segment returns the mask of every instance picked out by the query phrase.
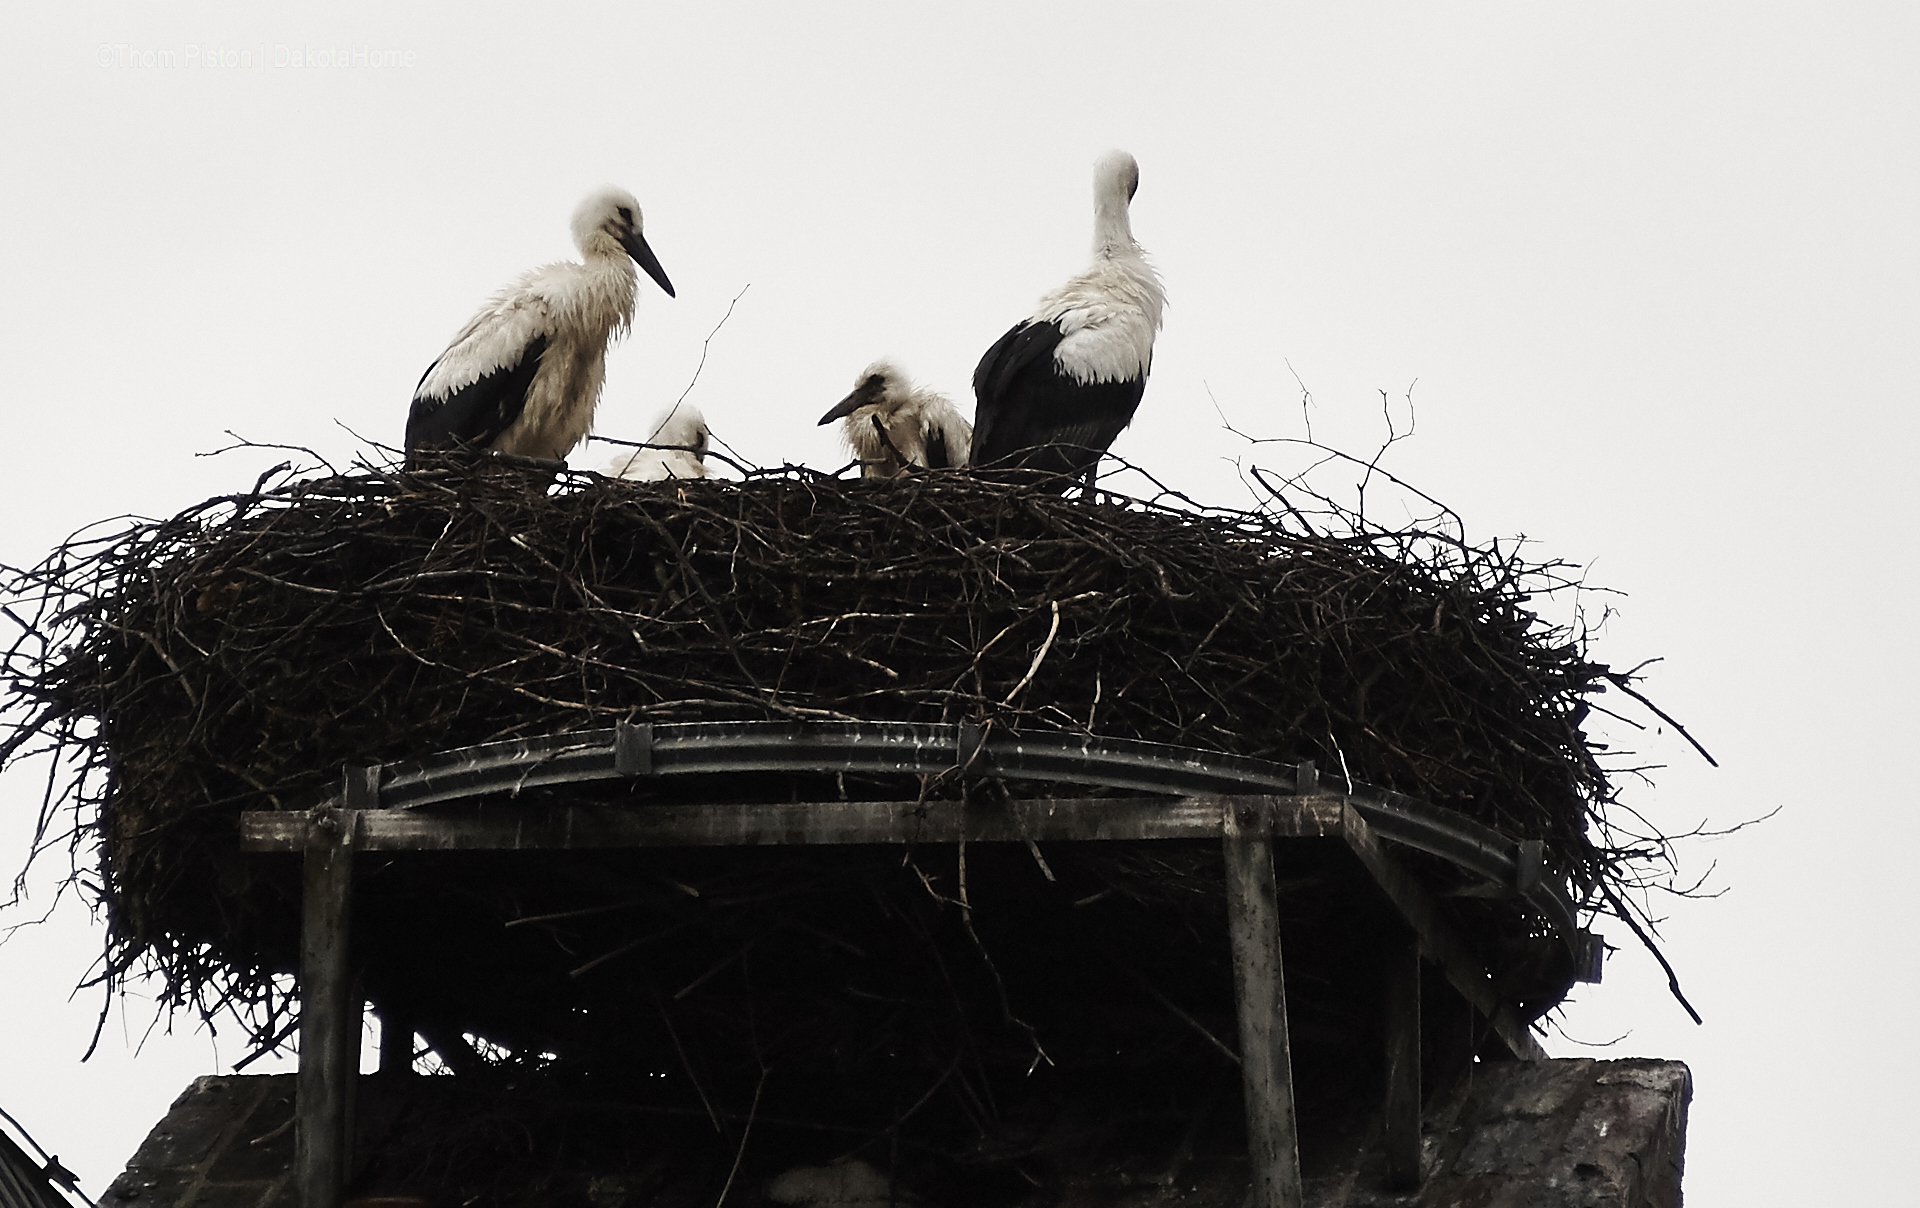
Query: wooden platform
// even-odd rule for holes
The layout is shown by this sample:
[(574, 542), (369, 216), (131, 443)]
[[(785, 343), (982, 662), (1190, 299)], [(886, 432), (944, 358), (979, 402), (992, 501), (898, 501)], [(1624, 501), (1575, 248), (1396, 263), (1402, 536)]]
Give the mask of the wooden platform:
[[(1409, 1190), (1421, 1180), (1421, 963), (1430, 962), (1483, 1023), (1487, 1056), (1537, 1062), (1545, 1054), (1438, 904), (1362, 815), (1361, 785), (1326, 792), (1312, 764), (1291, 768), (1173, 748), (1072, 739), (986, 741), (971, 727), (842, 726), (811, 728), (737, 727), (743, 747), (730, 752), (689, 739), (663, 753), (650, 726), (494, 745), (387, 768), (347, 769), (339, 790), (307, 811), (254, 811), (241, 816), (242, 847), (251, 852), (305, 853), (298, 1169), (303, 1208), (338, 1208), (350, 1159), (349, 1130), (360, 1004), (352, 998), (348, 943), (355, 856), (361, 852), (589, 851), (614, 848), (880, 845), (1211, 840), (1223, 845), (1253, 1208), (1299, 1208), (1306, 1203), (1299, 1158), (1273, 853), (1276, 843), (1337, 842), (1364, 870), (1381, 904), (1400, 920), (1401, 938), (1387, 940), (1383, 1050), (1388, 1083), (1380, 1117), (1387, 1184)], [(590, 801), (532, 804), (515, 798), (521, 788), (665, 774), (676, 757), (682, 774), (747, 768), (822, 771), (853, 765), (896, 773), (995, 769), (1004, 774), (1129, 788), (1248, 783), (1277, 792), (1005, 799), (671, 803)], [(1557, 905), (1539, 844), (1516, 844), (1416, 803), (1396, 804), (1374, 789), (1372, 807), (1410, 842), (1508, 876), (1508, 892)]]

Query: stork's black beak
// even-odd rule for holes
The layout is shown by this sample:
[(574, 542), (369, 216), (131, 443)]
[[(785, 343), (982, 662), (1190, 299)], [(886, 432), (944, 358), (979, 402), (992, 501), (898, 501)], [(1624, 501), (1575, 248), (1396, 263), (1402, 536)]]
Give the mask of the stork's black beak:
[(635, 229), (622, 236), (620, 241), (631, 257), (670, 297), (676, 296), (674, 288), (641, 231)]
[(883, 389), (877, 378), (871, 378), (864, 382), (818, 421), (819, 426), (823, 426), (836, 420), (846, 418), (860, 408), (878, 402)]

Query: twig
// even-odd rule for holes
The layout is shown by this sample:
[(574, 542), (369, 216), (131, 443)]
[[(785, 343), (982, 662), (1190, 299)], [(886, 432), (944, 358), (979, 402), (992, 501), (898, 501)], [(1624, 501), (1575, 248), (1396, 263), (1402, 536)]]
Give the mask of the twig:
[(656, 1005), (686, 1074), (708, 1115), (716, 1134), (725, 1136), (718, 1115), (694, 1071), (664, 1003), (659, 1002), (656, 995)]
[(1629, 909), (1609, 884), (1602, 882), (1599, 889), (1613, 907), (1615, 915), (1625, 922), (1666, 973), (1670, 993), (1687, 1012), (1697, 1025), (1703, 1024), (1703, 1019), (1681, 990), (1676, 973), (1664, 954), (1633, 917)]
[(687, 386), (656, 427), (652, 435), (657, 436), (675, 414), (694, 388), (704, 368), (711, 343), (730, 318), (738, 302), (752, 286), (749, 282), (731, 300), (724, 314), (703, 340), (701, 354), (695, 370)]
[(1052, 615), (1049, 630), (1045, 639), (1034, 657), (1025, 674), (1001, 702), (1001, 706), (1007, 706), (1031, 683), (1050, 649), (1057, 634), (1060, 622), (1060, 612), (1058, 599), (1050, 602)]
[(1688, 732), (1684, 726), (1642, 694), (1629, 685), (1627, 674), (1610, 672), (1603, 672), (1603, 677), (1617, 689), (1627, 694), (1680, 733), (1711, 766), (1718, 767), (1717, 760)]
[(715, 1208), (722, 1208), (741, 1164), (755, 1118), (768, 1073), (768, 1067), (762, 1065), (759, 1077), (743, 1131), (731, 1168), (716, 1203)]
[(680, 1001), (741, 957), (752, 947), (752, 940), (711, 967), (672, 996), (675, 1001)]

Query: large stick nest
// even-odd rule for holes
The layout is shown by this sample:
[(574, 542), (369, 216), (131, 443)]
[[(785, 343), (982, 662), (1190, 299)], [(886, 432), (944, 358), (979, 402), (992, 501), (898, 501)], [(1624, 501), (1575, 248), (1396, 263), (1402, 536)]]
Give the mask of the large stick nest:
[[(1455, 809), (1514, 838), (1541, 838), (1583, 894), (1633, 881), (1658, 849), (1622, 850), (1596, 842), (1613, 790), (1582, 727), (1589, 694), (1622, 678), (1589, 658), (1583, 634), (1543, 624), (1528, 607), (1532, 593), (1557, 585), (1556, 569), (1433, 532), (1311, 526), (1294, 510), (1224, 511), (934, 473), (893, 481), (847, 481), (798, 469), (648, 486), (515, 465), (450, 462), (414, 472), (385, 468), (276, 484), (68, 543), (32, 572), (13, 572), (9, 760), (50, 742), (60, 760), (41, 833), (52, 836), (64, 808), (78, 856), (97, 840), (110, 922), (109, 976), (157, 967), (178, 1002), (252, 1009), (248, 1025), (262, 1042), (280, 1033), (298, 913), (293, 867), (239, 853), (234, 830), (240, 810), (285, 807), (351, 765), (392, 760), (484, 741), (636, 721), (840, 718), (986, 722), (1006, 730), (1084, 731), (1321, 765)], [(696, 891), (693, 873), (630, 863), (588, 875), (487, 860), (480, 881), (423, 857), (389, 898), (440, 929), (429, 944), (366, 939), (367, 981), (432, 1016), (435, 1001), (461, 1004), (443, 1027), (511, 1033), (553, 1055), (555, 998), (530, 1007), (527, 977), (506, 991), (458, 968), (499, 968), (501, 924), (634, 901), (632, 879)], [(1138, 901), (1218, 883), (1204, 853), (1161, 861), (1064, 859), (1062, 879)], [(668, 993), (755, 932), (737, 919), (704, 936), (713, 950), (662, 950), (649, 966)], [(574, 966), (640, 935), (643, 925), (614, 910), (553, 939)], [(952, 905), (951, 856), (922, 884), (892, 856), (891, 870), (852, 856), (848, 884), (889, 876), (938, 910)], [(760, 911), (806, 877), (779, 863), (762, 894), (729, 898)], [(779, 907), (763, 924), (827, 933), (834, 917)], [(1497, 932), (1524, 933), (1529, 926), (1509, 904), (1476, 917)], [(734, 875), (710, 853), (684, 864), (720, 885)], [(995, 973), (998, 1021), (1019, 1015)], [(666, 890), (656, 923), (694, 900)], [(740, 1096), (754, 1088), (751, 1063), (735, 1071)], [(937, 1073), (952, 1053), (933, 1045), (927, 1062)], [(943, 965), (925, 985), (965, 980)]]

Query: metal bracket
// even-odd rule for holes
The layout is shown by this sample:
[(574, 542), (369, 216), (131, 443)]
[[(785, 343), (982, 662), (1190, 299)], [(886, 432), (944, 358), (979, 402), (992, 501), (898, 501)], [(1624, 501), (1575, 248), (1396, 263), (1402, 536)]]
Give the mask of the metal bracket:
[(377, 764), (369, 766), (346, 766), (343, 770), (342, 805), (349, 810), (370, 810), (380, 808), (380, 786), (382, 766)]
[(981, 752), (984, 742), (984, 732), (978, 724), (971, 722), (959, 722), (957, 728), (956, 757), (956, 767), (963, 772), (970, 770)]
[(1545, 869), (1545, 854), (1544, 843), (1539, 840), (1520, 840), (1517, 845), (1515, 865), (1515, 888), (1520, 895), (1525, 897), (1536, 892), (1543, 885)]
[(1600, 935), (1583, 930), (1576, 933), (1574, 975), (1576, 981), (1589, 984), (1601, 983), (1606, 946)]
[(649, 776), (653, 774), (653, 728), (651, 723), (634, 724), (626, 721), (618, 721), (614, 731), (614, 760), (616, 772), (624, 777)]

